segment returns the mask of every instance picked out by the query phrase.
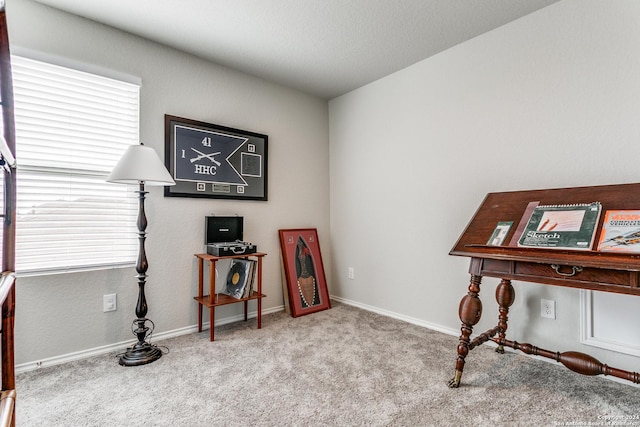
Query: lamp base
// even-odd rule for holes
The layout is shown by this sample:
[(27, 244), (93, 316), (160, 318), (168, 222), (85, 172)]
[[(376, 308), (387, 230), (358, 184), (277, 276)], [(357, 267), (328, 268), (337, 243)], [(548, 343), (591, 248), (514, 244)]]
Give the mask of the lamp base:
[(127, 349), (125, 353), (119, 358), (119, 364), (123, 366), (137, 366), (147, 364), (159, 359), (162, 355), (162, 351), (157, 347), (146, 342), (138, 343)]

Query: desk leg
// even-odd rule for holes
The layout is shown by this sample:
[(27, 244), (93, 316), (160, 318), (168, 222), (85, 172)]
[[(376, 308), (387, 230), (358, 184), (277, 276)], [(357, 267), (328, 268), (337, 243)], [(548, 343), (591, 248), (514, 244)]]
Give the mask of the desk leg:
[[(506, 338), (506, 334), (509, 308), (513, 303), (515, 299), (515, 292), (510, 280), (502, 279), (496, 290), (496, 300), (499, 306), (499, 314), (498, 325), (499, 329), (498, 336), (499, 342), (502, 342)], [(500, 343), (495, 351), (501, 354), (504, 354), (504, 346)]]
[(465, 362), (465, 358), (469, 351), (470, 338), (474, 325), (478, 323), (481, 317), (482, 311), (482, 304), (478, 295), (480, 291), (481, 276), (476, 275), (472, 275), (468, 289), (468, 293), (461, 301), (459, 307), (459, 316), (462, 323), (461, 330), (461, 334), (457, 348), (458, 356), (456, 361), (454, 378), (451, 379), (448, 384), (450, 388), (456, 388), (459, 386)]

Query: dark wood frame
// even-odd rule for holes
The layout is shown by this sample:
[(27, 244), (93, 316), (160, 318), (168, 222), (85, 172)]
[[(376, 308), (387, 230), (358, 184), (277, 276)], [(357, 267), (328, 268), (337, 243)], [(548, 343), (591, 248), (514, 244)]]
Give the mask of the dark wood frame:
[[(296, 317), (331, 308), (331, 306), (318, 238), (317, 229), (311, 228), (307, 229), (279, 229), (284, 276), (285, 276), (288, 301), (292, 316)], [(316, 288), (312, 293), (310, 286)], [(313, 297), (309, 296), (313, 293)]]
[(267, 135), (169, 115), (165, 115), (165, 165), (176, 182), (176, 186), (165, 186), (164, 196), (267, 201), (268, 158), (268, 139)]
[[(475, 347), (490, 340), (496, 343), (498, 352), (503, 353), (505, 346), (531, 354), (555, 360), (574, 372), (586, 375), (610, 375), (640, 384), (640, 374), (607, 366), (589, 355), (573, 351), (555, 352), (539, 348), (531, 344), (506, 339), (507, 325), (509, 310), (515, 299), (515, 291), (512, 280), (633, 295), (640, 295), (640, 254), (540, 248), (517, 247), (518, 234), (523, 229), (519, 226), (511, 229), (505, 240), (509, 244), (502, 246), (490, 246), (486, 244), (498, 221), (512, 221), (516, 224), (528, 219), (527, 212), (531, 202), (538, 202), (542, 205), (587, 203), (594, 201), (601, 202), (603, 211), (611, 210), (636, 209), (640, 206), (640, 183), (600, 186), (498, 193), (489, 193), (451, 251), (450, 255), (470, 257), (469, 272), (471, 276), (467, 294), (461, 300), (458, 311), (462, 323), (454, 377), (449, 383), (450, 388), (459, 386), (467, 355)], [(499, 307), (497, 326), (471, 339), (473, 328), (480, 320), (482, 313), (482, 304), (479, 297), (481, 281), (484, 275), (501, 279), (496, 291), (495, 297)], [(602, 230), (602, 218), (596, 231), (596, 242)]]
[(3, 184), (4, 188), (4, 202), (2, 220), (3, 231), (2, 242), (3, 247), (2, 264), (2, 273), (0, 277), (0, 301), (2, 308), (1, 335), (1, 375), (2, 389), (0, 393), (0, 426), (15, 426), (15, 402), (16, 396), (15, 385), (15, 349), (14, 345), (15, 305), (15, 249), (16, 227), (16, 187), (15, 135), (14, 100), (11, 68), (10, 49), (5, 8), (3, 1), (0, 5), (0, 104), (2, 111), (2, 120), (4, 131), (4, 140), (0, 145), (0, 151), (2, 168), (0, 173), (4, 174)]

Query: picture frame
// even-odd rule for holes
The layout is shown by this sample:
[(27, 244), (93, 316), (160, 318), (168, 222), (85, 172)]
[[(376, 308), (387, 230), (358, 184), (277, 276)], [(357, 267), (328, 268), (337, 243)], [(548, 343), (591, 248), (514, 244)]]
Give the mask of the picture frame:
[(165, 115), (165, 165), (177, 185), (165, 186), (164, 197), (185, 197), (267, 201), (268, 136), (262, 134), (199, 121), (169, 115)]
[(487, 242), (487, 246), (502, 246), (513, 224), (513, 221), (500, 221), (496, 226), (492, 234)]
[(298, 317), (331, 308), (329, 296), (317, 232), (316, 228), (306, 229), (279, 229), (279, 235), (281, 247), (284, 276), (290, 310), (293, 317)]

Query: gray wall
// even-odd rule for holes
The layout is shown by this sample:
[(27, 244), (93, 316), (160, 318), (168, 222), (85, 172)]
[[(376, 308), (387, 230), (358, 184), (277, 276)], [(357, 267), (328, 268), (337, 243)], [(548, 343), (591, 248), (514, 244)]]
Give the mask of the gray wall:
[[(277, 229), (281, 228), (318, 227), (326, 268), (330, 272), (328, 150), (328, 114), (326, 101), (237, 72), (122, 32), (25, 0), (13, 0), (7, 6), (10, 41), (14, 52), (29, 50), (67, 64), (76, 63), (81, 67), (112, 75), (127, 74), (141, 79), (140, 139), (164, 158), (164, 113), (266, 134), (269, 138), (269, 202), (246, 202), (163, 197), (162, 188), (150, 187), (146, 205), (149, 222), (146, 248), (149, 262), (147, 289), (148, 317), (156, 323), (156, 334), (183, 333), (197, 323), (196, 303), (192, 300), (197, 291), (197, 264), (193, 254), (203, 252), (204, 216), (212, 214), (239, 214), (245, 217), (245, 238), (257, 244), (260, 250), (269, 253), (264, 261), (264, 310), (279, 310), (283, 305)], [(16, 364), (23, 365), (44, 360), (43, 365), (132, 339), (131, 328), (138, 289), (134, 267), (81, 273), (18, 278), (16, 313)], [(106, 313), (102, 312), (102, 295), (117, 292), (118, 311)], [(241, 314), (241, 304), (218, 309), (217, 318), (222, 321)]]
[[(330, 104), (331, 235), (333, 251), (333, 294), (345, 301), (454, 334), (459, 335), (458, 305), (468, 286), (468, 260), (447, 255), (487, 192), (637, 182), (640, 174), (634, 163), (640, 156), (640, 48), (640, 2), (632, 0), (606, 1), (564, 0), (331, 101)], [(638, 358), (589, 348), (579, 343), (580, 291), (540, 285), (515, 283), (517, 298), (510, 315), (509, 336), (521, 342), (531, 342), (551, 350), (586, 350), (610, 364), (638, 371)], [(484, 317), (475, 332), (482, 332), (496, 324), (494, 290), (498, 280), (486, 278), (483, 284)], [(540, 318), (540, 298), (556, 300), (557, 320)], [(639, 314), (627, 313), (624, 325), (637, 325)], [(347, 279), (348, 267), (355, 268), (355, 280)]]

